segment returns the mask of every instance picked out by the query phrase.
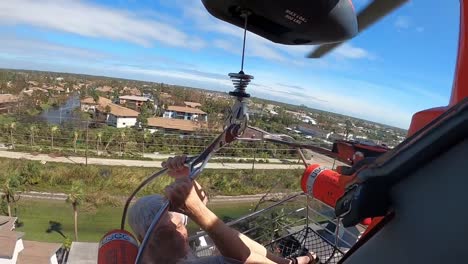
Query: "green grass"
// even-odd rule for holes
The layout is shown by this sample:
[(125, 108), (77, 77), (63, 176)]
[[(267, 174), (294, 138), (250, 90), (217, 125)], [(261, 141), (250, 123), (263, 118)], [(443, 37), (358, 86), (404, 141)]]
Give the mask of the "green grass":
[[(28, 240), (63, 243), (64, 239), (61, 235), (56, 232), (47, 233), (46, 231), (49, 227), (49, 221), (57, 222), (61, 224), (63, 234), (73, 240), (74, 235), (73, 226), (73, 212), (70, 204), (60, 201), (41, 200), (36, 201), (28, 200), (20, 200), (17, 205), (17, 215), (22, 226), (17, 228), (17, 231), (25, 232), (24, 239)], [(105, 233), (120, 226), (120, 223), (122, 211), (122, 207), (102, 207), (88, 211), (82, 208), (79, 210), (78, 228), (78, 235), (79, 241), (86, 242), (98, 242)], [(211, 205), (209, 207), (222, 219), (226, 217), (236, 218), (246, 214), (252, 208), (250, 203), (231, 203)], [(192, 231), (198, 230), (198, 228), (193, 222), (189, 222), (188, 229)]]
[[(16, 229), (25, 233), (25, 239), (29, 240), (55, 242), (63, 242), (63, 237), (59, 234), (55, 232), (47, 233), (46, 231), (49, 227), (49, 221), (61, 223), (63, 235), (73, 239), (73, 211), (71, 205), (61, 201), (40, 201), (22, 200), (18, 203), (17, 210), (17, 215), (22, 226)], [(89, 211), (80, 210), (78, 215), (79, 241), (95, 242), (99, 240), (106, 232), (119, 227), (120, 217), (122, 210), (121, 208), (103, 207), (97, 210)]]

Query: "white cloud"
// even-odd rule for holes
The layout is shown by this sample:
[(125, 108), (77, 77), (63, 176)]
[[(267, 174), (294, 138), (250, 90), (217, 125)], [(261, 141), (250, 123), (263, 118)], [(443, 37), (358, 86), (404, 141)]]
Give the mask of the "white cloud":
[(155, 42), (159, 42), (167, 45), (179, 47), (186, 47), (196, 49), (203, 47), (205, 45), (204, 41), (199, 38), (190, 36), (169, 24), (142, 18), (136, 14), (84, 2), (68, 0), (15, 0), (13, 1), (0, 1), (0, 24), (28, 25), (43, 28), (76, 34), (89, 37), (104, 38), (129, 42), (144, 46), (150, 46)]
[(19, 56), (27, 56), (31, 55), (36, 57), (39, 56), (43, 56), (48, 58), (57, 57), (64, 57), (62, 56), (71, 57), (93, 59), (101, 59), (108, 56), (107, 54), (87, 49), (65, 46), (44, 41), (33, 39), (23, 39), (14, 37), (6, 36), (0, 36), (0, 52), (12, 55)]
[(409, 17), (405, 16), (398, 16), (394, 24), (397, 29), (408, 29), (410, 27), (411, 23), (411, 21)]
[(232, 86), (230, 81), (227, 76), (223, 78), (222, 77), (210, 76), (208, 74), (204, 75), (199, 73), (183, 71), (181, 70), (157, 69), (148, 69), (136, 67), (126, 66), (116, 67), (112, 68), (112, 70), (129, 73), (136, 74), (142, 74), (152, 76), (156, 76), (161, 77), (161, 76), (178, 79), (209, 83), (219, 85), (228, 86)]
[(364, 49), (357, 47), (354, 46), (348, 43), (344, 43), (337, 48), (336, 49), (333, 53), (334, 54), (344, 58), (353, 59), (360, 59), (365, 58), (370, 59), (374, 59), (374, 56)]

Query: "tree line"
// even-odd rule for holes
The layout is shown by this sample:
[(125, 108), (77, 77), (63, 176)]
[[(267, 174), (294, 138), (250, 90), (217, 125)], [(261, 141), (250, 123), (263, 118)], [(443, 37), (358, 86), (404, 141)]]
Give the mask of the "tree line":
[[(54, 153), (66, 155), (85, 155), (86, 149), (89, 156), (112, 156), (128, 158), (140, 158), (146, 153), (157, 153), (166, 154), (175, 153), (193, 155), (200, 153), (218, 135), (207, 131), (187, 135), (158, 132), (151, 133), (147, 130), (130, 128), (118, 129), (114, 127), (103, 125), (97, 128), (92, 128), (93, 122), (85, 121), (66, 123), (60, 125), (43, 122), (29, 123), (24, 123), (8, 116), (0, 116), (0, 141), (8, 143), (10, 148), (19, 151)], [(286, 147), (266, 142), (236, 142), (228, 147), (221, 150), (218, 155), (233, 157), (253, 157), (266, 159), (271, 158), (295, 158), (295, 151)]]

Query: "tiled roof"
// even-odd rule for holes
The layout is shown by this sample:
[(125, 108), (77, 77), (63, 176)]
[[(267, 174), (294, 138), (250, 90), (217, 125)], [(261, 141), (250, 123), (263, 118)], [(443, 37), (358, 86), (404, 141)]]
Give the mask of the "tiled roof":
[(201, 114), (203, 115), (207, 113), (201, 110), (200, 109), (183, 106), (169, 106), (167, 110), (170, 111), (180, 112), (185, 113), (197, 114)]
[(29, 241), (23, 240), (24, 249), (19, 253), (18, 257), (17, 264), (28, 264), (45, 263), (49, 263), (52, 256), (56, 254), (57, 251), (61, 248), (61, 244), (57, 243), (38, 242), (34, 241)]
[(190, 102), (186, 101), (184, 102), (185, 106), (193, 108), (196, 108), (201, 107), (201, 104), (196, 102)]
[(158, 117), (153, 117), (155, 118), (148, 118), (148, 127), (160, 128), (167, 129), (177, 130), (189, 132), (193, 132), (202, 127), (200, 123), (193, 121), (190, 120), (174, 119)]
[(127, 95), (125, 96), (120, 96), (119, 99), (135, 101), (141, 101), (145, 102), (150, 100), (149, 98), (141, 96)]
[(19, 98), (17, 96), (10, 94), (0, 94), (0, 103), (7, 103), (18, 102)]
[(109, 86), (102, 86), (104, 87), (100, 87), (96, 88), (96, 90), (102, 92), (106, 93), (113, 92), (113, 88)]
[[(109, 99), (104, 97), (99, 97), (98, 102), (99, 106), (104, 108), (108, 105), (112, 103), (113, 102)], [(81, 104), (88, 104), (97, 105), (97, 104), (92, 97), (85, 97), (84, 99), (80, 100)]]
[(17, 240), (23, 237), (24, 233), (17, 232), (8, 230), (1, 230), (0, 233), (0, 258), (8, 259), (12, 259), (16, 245)]
[(115, 116), (120, 117), (138, 117), (139, 113), (139, 112), (136, 111), (122, 106), (111, 103), (107, 105), (110, 107), (110, 113)]
[(69, 264), (88, 264), (97, 263), (98, 253), (98, 249), (99, 245), (98, 243), (78, 242), (73, 242), (70, 251), (67, 262)]
[(10, 231), (14, 229), (17, 218), (16, 217), (0, 216), (0, 231), (5, 230)]

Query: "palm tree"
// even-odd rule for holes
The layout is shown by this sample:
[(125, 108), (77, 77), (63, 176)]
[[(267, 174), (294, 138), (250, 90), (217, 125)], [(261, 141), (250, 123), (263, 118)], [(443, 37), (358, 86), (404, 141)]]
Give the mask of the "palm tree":
[(79, 131), (75, 130), (74, 133), (73, 146), (74, 144), (74, 153), (77, 153), (77, 143), (79, 136)]
[(96, 148), (98, 155), (99, 153), (99, 146), (100, 146), (102, 142), (102, 138), (103, 134), (102, 131), (99, 131), (96, 135)]
[(350, 132), (352, 131), (353, 124), (352, 123), (350, 120), (346, 120), (345, 123), (345, 140), (347, 140)]
[(16, 122), (12, 122), (12, 124), (11, 122), (9, 126), (10, 134), (10, 142), (12, 146), (13, 149), (14, 147), (14, 142), (13, 133), (16, 128)]
[(12, 217), (12, 209), (11, 211), (12, 204), (19, 200), (19, 196), (17, 196), (17, 194), (20, 190), (21, 183), (19, 175), (13, 173), (6, 177), (6, 178), (1, 187), (2, 195), (2, 200), (5, 200), (7, 205), (8, 215), (10, 217)]
[(150, 135), (151, 134), (147, 131), (146, 130), (143, 134), (142, 151), (143, 155), (145, 152), (145, 144), (147, 141)]
[(32, 125), (29, 127), (30, 133), (30, 140), (31, 148), (35, 143), (35, 134), (37, 130), (37, 129), (36, 125)]
[[(124, 147), (126, 136), (125, 130), (122, 130), (120, 133), (120, 141), (119, 148), (121, 155), (124, 154), (125, 150), (125, 145)], [(122, 151), (123, 149), (123, 153)]]
[(71, 189), (66, 201), (72, 205), (74, 216), (74, 229), (75, 241), (78, 241), (78, 206), (80, 205), (84, 198), (84, 188), (83, 190), (84, 185), (82, 181), (73, 181), (72, 184)]
[(53, 126), (50, 128), (51, 136), (51, 147), (53, 150), (54, 146), (54, 134), (58, 131), (58, 127), (57, 126)]

